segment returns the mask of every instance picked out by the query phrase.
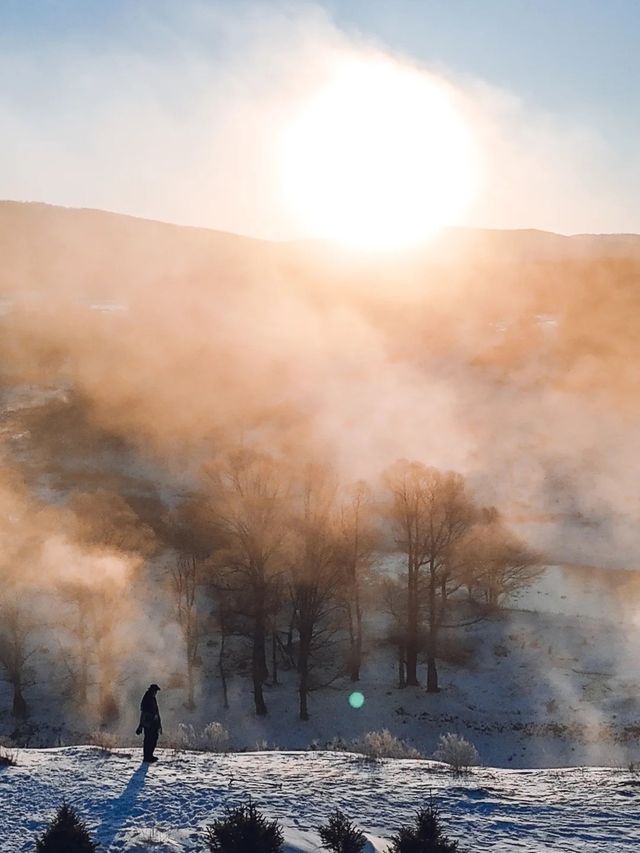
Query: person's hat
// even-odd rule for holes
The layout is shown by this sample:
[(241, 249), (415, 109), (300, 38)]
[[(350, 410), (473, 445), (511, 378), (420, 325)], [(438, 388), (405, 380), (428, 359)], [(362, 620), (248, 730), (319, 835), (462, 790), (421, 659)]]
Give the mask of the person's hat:
[(161, 688), (158, 685), (154, 683), (149, 686), (149, 690), (160, 691)]

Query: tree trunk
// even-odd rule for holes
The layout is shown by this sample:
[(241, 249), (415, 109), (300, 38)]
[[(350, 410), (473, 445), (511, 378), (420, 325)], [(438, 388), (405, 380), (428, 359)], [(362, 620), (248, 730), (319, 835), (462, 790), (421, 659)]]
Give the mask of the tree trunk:
[(15, 719), (25, 719), (28, 715), (28, 707), (25, 699), (22, 693), (21, 679), (18, 675), (13, 682), (13, 693), (12, 714)]
[(77, 633), (80, 649), (79, 671), (76, 689), (76, 697), (79, 702), (86, 704), (88, 696), (90, 658), (88, 630), (81, 604), (78, 604), (78, 628)]
[(416, 568), (410, 568), (408, 575), (407, 625), (406, 646), (405, 650), (406, 654), (405, 660), (406, 668), (406, 686), (418, 686), (417, 672), (419, 649), (419, 609), (417, 583), (417, 572)]
[(405, 686), (418, 686), (419, 682), (417, 676), (418, 652), (418, 645), (416, 637), (411, 634), (407, 637), (406, 652), (406, 673)]
[(272, 633), (272, 681), (273, 685), (278, 685), (277, 653), (277, 632), (274, 626)]
[(81, 653), (79, 673), (77, 689), (77, 698), (83, 705), (87, 702), (88, 694), (89, 670), (89, 666), (88, 653), (84, 647)]
[(432, 569), (430, 579), (429, 604), (429, 630), (427, 654), (427, 693), (434, 693), (439, 692), (437, 668), (436, 664), (437, 644), (437, 624), (436, 601), (436, 580), (435, 573)]
[(184, 706), (189, 710), (193, 710), (195, 707), (194, 692), (194, 665), (190, 655), (187, 662), (187, 670), (188, 692), (187, 700)]
[(299, 712), (300, 720), (305, 721), (309, 720), (308, 705), (309, 677), (309, 664), (311, 637), (305, 634), (301, 634), (300, 639), (299, 662), (299, 672), (300, 676), (299, 683)]
[(225, 709), (229, 708), (227, 683), (224, 662), (225, 642), (226, 636), (223, 629), (221, 636), (220, 648), (218, 660), (218, 665), (223, 693), (223, 705)]
[(437, 668), (435, 655), (434, 655), (429, 651), (427, 658), (427, 693), (435, 693), (439, 692)]
[(301, 673), (299, 691), (299, 716), (301, 721), (309, 721), (308, 704), (308, 678), (307, 673)]
[(263, 693), (263, 684), (265, 677), (266, 669), (266, 640), (264, 623), (260, 615), (256, 620), (254, 628), (253, 646), (252, 653), (252, 673), (254, 696), (255, 710), (256, 716), (266, 716), (268, 712)]
[(405, 688), (406, 684), (405, 663), (405, 647), (401, 642), (398, 646), (398, 687), (401, 689)]
[(488, 608), (492, 610), (497, 609), (498, 601), (498, 590), (497, 585), (494, 580), (490, 575), (486, 595)]
[(99, 683), (98, 687), (99, 697), (99, 709), (101, 717), (101, 723), (105, 726), (115, 723), (120, 718), (120, 711), (118, 703), (114, 693), (113, 686), (116, 680), (115, 673), (114, 657), (110, 647), (102, 648), (99, 660)]
[(358, 585), (356, 584), (354, 590), (354, 603), (356, 620), (355, 631), (351, 631), (352, 643), (351, 649), (350, 676), (352, 682), (356, 682), (360, 680), (360, 669), (362, 661), (362, 615)]
[(102, 686), (100, 692), (99, 707), (101, 718), (101, 725), (106, 726), (111, 725), (119, 719), (120, 715), (120, 710), (114, 694), (110, 687)]
[(297, 612), (297, 608), (294, 607), (292, 612), (288, 630), (287, 633), (287, 637), (286, 648), (287, 654), (292, 661), (294, 659), (293, 646), (293, 641), (295, 620)]

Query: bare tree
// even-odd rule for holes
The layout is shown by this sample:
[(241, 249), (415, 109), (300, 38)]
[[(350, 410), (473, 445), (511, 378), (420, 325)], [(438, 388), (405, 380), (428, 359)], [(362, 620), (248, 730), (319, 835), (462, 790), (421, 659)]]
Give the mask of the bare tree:
[(309, 720), (308, 704), (312, 669), (318, 654), (331, 643), (338, 626), (337, 614), (340, 607), (340, 596), (344, 582), (344, 568), (339, 557), (339, 532), (335, 508), (336, 486), (328, 470), (316, 466), (308, 466), (302, 494), (300, 511), (293, 519), (294, 538), (290, 577), (290, 587), (298, 638), (299, 714), (301, 720)]
[(94, 553), (100, 552), (131, 557), (147, 557), (153, 554), (157, 547), (156, 535), (150, 526), (141, 519), (139, 515), (124, 497), (115, 492), (101, 489), (94, 492), (75, 492), (67, 502), (67, 509), (73, 513), (74, 521), (74, 538), (77, 543), (88, 548)]
[(106, 579), (67, 582), (60, 587), (60, 593), (73, 609), (63, 626), (75, 641), (74, 660), (66, 665), (71, 675), (73, 693), (76, 700), (85, 703), (89, 701), (89, 687), (97, 688), (96, 703), (102, 724), (107, 725), (119, 718), (119, 707), (116, 695), (116, 687), (120, 679), (121, 644), (118, 638), (118, 631), (128, 612), (129, 597), (122, 595), (122, 586), (118, 581)]
[(118, 583), (106, 581), (90, 588), (88, 602), (88, 619), (94, 646), (97, 671), (98, 707), (103, 726), (113, 722), (119, 717), (120, 712), (115, 690), (119, 677), (120, 648), (117, 635), (117, 630), (124, 617), (122, 589)]
[(24, 720), (28, 715), (28, 707), (23, 691), (27, 685), (28, 675), (28, 663), (36, 651), (31, 642), (32, 636), (37, 627), (37, 623), (30, 614), (30, 610), (23, 602), (15, 598), (0, 604), (0, 667), (2, 668), (5, 679), (13, 689), (12, 713), (15, 718)]
[(360, 677), (363, 649), (363, 580), (370, 567), (372, 556), (376, 543), (376, 537), (372, 522), (371, 501), (370, 491), (366, 483), (359, 481), (349, 491), (348, 499), (343, 503), (340, 515), (339, 537), (340, 553), (344, 570), (344, 578), (345, 602), (348, 620), (350, 649), (349, 656), (349, 669), (351, 680), (356, 683)]
[(187, 670), (187, 699), (185, 705), (188, 709), (193, 709), (195, 705), (195, 677), (194, 673), (198, 658), (199, 646), (201, 635), (200, 615), (198, 611), (197, 596), (198, 587), (201, 581), (201, 568), (200, 561), (194, 552), (178, 554), (174, 565), (170, 571), (171, 586), (176, 610), (176, 618), (184, 639)]
[(532, 583), (543, 570), (541, 555), (529, 548), (526, 543), (510, 531), (505, 525), (497, 510), (488, 507), (482, 511), (480, 519), (460, 544), (459, 557), (463, 570), (464, 579), (471, 596), (480, 595), (484, 604), (491, 610), (499, 608), (508, 596)]
[(116, 641), (117, 628), (121, 623), (128, 598), (121, 595), (122, 585), (128, 581), (142, 561), (157, 550), (156, 533), (142, 519), (126, 499), (112, 490), (99, 489), (91, 492), (75, 491), (70, 495), (59, 518), (59, 525), (78, 550), (84, 572), (74, 580), (61, 582), (57, 589), (69, 608), (60, 626), (71, 639), (71, 654), (64, 660), (70, 676), (73, 699), (84, 704), (89, 702), (89, 688), (97, 684), (99, 694), (98, 703), (104, 723), (118, 716), (114, 687), (117, 678), (119, 646)]
[(397, 545), (406, 556), (407, 607), (406, 638), (406, 685), (418, 685), (417, 669), (423, 623), (426, 619), (427, 692), (438, 692), (437, 655), (438, 635), (447, 607), (451, 585), (461, 585), (454, 572), (452, 555), (474, 521), (475, 515), (474, 505), (466, 493), (464, 481), (460, 475), (427, 467), (421, 463), (402, 460), (388, 469), (385, 476), (386, 485), (391, 494), (389, 514), (395, 532)]
[(242, 449), (232, 453), (209, 470), (212, 489), (211, 510), (212, 522), (221, 541), (221, 547), (216, 556), (216, 562), (225, 568), (228, 581), (226, 592), (234, 594), (235, 605), (245, 618), (251, 645), (251, 665), (255, 710), (258, 717), (268, 714), (262, 686), (268, 676), (266, 647), (270, 616), (277, 606), (277, 584), (283, 569), (283, 548), (287, 533), (285, 522), (285, 510), (287, 499), (287, 486), (272, 457), (250, 450)]
[(229, 709), (228, 686), (226, 667), (226, 649), (227, 639), (231, 633), (231, 626), (230, 622), (231, 606), (228, 600), (228, 594), (222, 589), (218, 589), (215, 596), (215, 611), (213, 616), (218, 628), (219, 640), (218, 663), (218, 671), (221, 683), (223, 694), (223, 708)]
[(61, 625), (72, 637), (75, 643), (71, 660), (67, 662), (67, 667), (70, 677), (72, 694), (75, 700), (85, 706), (88, 700), (88, 691), (90, 684), (90, 674), (93, 658), (92, 632), (89, 622), (89, 603), (91, 596), (90, 589), (86, 583), (74, 582), (68, 582), (60, 586), (60, 593), (63, 599), (71, 608), (71, 612), (66, 617)]
[(407, 607), (406, 580), (402, 577), (382, 577), (380, 584), (380, 598), (383, 610), (391, 617), (391, 623), (385, 640), (396, 649), (396, 653), (398, 680), (398, 688), (406, 688), (406, 649), (407, 627)]

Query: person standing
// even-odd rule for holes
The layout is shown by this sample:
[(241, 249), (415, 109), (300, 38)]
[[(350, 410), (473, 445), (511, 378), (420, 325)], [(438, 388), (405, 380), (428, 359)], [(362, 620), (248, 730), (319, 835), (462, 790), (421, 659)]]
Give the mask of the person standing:
[(140, 735), (144, 730), (143, 755), (143, 762), (152, 763), (159, 759), (153, 755), (159, 736), (162, 732), (161, 720), (156, 696), (161, 687), (154, 683), (149, 686), (141, 701), (141, 712), (139, 725), (135, 734)]

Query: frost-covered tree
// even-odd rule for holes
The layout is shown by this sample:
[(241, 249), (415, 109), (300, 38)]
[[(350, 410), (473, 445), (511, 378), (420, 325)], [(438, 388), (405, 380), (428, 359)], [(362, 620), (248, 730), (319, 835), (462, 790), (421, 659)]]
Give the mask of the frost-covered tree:
[(285, 523), (288, 497), (287, 477), (269, 455), (242, 448), (230, 453), (222, 460), (209, 468), (211, 495), (209, 506), (211, 522), (221, 545), (215, 556), (216, 570), (224, 576), (224, 589), (233, 599), (234, 607), (245, 626), (244, 630), (251, 644), (251, 674), (256, 715), (261, 716), (268, 714), (262, 686), (268, 676), (267, 657), (267, 635), (272, 615), (279, 605), (279, 586), (283, 571), (283, 550), (288, 531)]
[(198, 605), (197, 595), (202, 573), (201, 562), (197, 554), (192, 551), (188, 553), (179, 553), (176, 557), (175, 563), (170, 572), (170, 584), (174, 602), (177, 621), (183, 636), (185, 649), (187, 676), (187, 699), (185, 704), (188, 709), (193, 709), (195, 705), (195, 668), (197, 663), (201, 636), (201, 620)]
[(448, 764), (456, 774), (468, 772), (471, 767), (477, 766), (480, 762), (479, 754), (474, 745), (463, 737), (454, 733), (449, 733), (440, 736), (437, 749), (433, 756), (435, 760)]
[(393, 576), (380, 578), (379, 586), (382, 609), (390, 618), (390, 624), (385, 636), (385, 642), (395, 648), (396, 653), (398, 680), (398, 687), (401, 689), (406, 687), (406, 651), (407, 629), (407, 590), (402, 578)]
[(387, 510), (396, 538), (397, 545), (406, 558), (406, 685), (418, 685), (417, 671), (423, 624), (426, 628), (425, 635), (427, 666), (427, 692), (438, 691), (437, 655), (439, 631), (443, 623), (452, 587), (457, 589), (462, 583), (455, 571), (454, 552), (475, 520), (476, 510), (465, 489), (464, 479), (456, 473), (440, 471), (417, 462), (403, 460), (390, 467), (385, 473), (385, 481), (391, 499)]
[(366, 482), (360, 481), (348, 489), (340, 511), (339, 526), (339, 554), (343, 564), (344, 580), (344, 599), (348, 618), (349, 640), (349, 672), (351, 680), (355, 682), (359, 680), (363, 651), (363, 583), (367, 577), (378, 538), (373, 524), (371, 492)]
[(497, 510), (492, 507), (482, 510), (478, 523), (473, 526), (460, 545), (458, 556), (466, 585), (472, 598), (480, 599), (489, 609), (495, 609), (501, 606), (508, 596), (528, 586), (539, 576), (543, 569), (541, 556), (528, 547), (526, 543), (507, 528)]
[(340, 595), (344, 582), (343, 566), (340, 559), (336, 507), (337, 482), (329, 470), (320, 466), (308, 465), (298, 504), (292, 520), (292, 543), (289, 584), (295, 615), (295, 625), (298, 633), (299, 715), (301, 720), (309, 720), (308, 695), (310, 690), (312, 670), (322, 652), (332, 643), (339, 626)]

